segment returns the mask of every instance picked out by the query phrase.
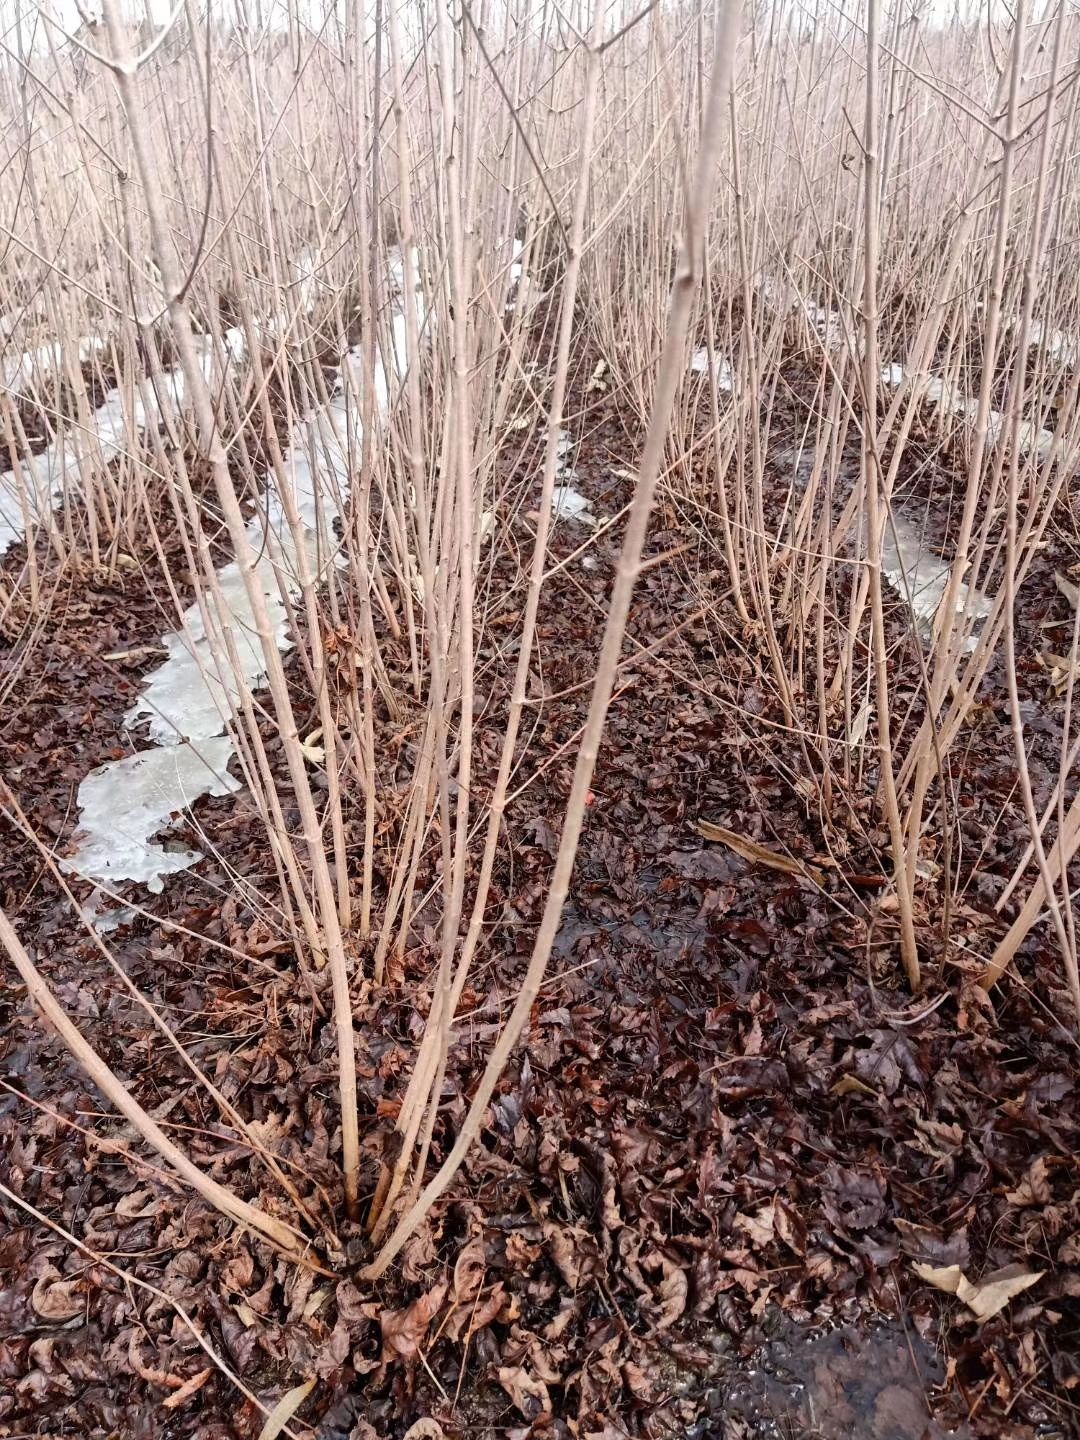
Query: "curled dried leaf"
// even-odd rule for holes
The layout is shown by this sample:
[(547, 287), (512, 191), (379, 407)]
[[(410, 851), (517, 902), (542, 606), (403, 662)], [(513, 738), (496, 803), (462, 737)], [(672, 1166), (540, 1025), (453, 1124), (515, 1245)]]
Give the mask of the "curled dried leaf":
[(659, 1310), (655, 1324), (657, 1331), (669, 1328), (686, 1311), (689, 1289), (687, 1276), (684, 1270), (658, 1251), (658, 1257), (662, 1272), (662, 1277), (656, 1291)]
[(175, 1391), (162, 1402), (164, 1409), (177, 1409), (189, 1400), (204, 1386), (214, 1373), (213, 1367), (206, 1367), (187, 1380)]
[(423, 1417), (415, 1422), (405, 1433), (403, 1440), (445, 1440), (445, 1433), (438, 1421), (430, 1417)]
[(498, 1380), (522, 1415), (528, 1420), (534, 1421), (542, 1415), (553, 1413), (547, 1384), (533, 1376), (522, 1366), (499, 1367)]
[(824, 884), (824, 875), (821, 869), (774, 850), (735, 832), (709, 821), (697, 821), (696, 828), (703, 838), (724, 844), (735, 853), (751, 863), (763, 865), (783, 873), (807, 879), (820, 886)]
[(431, 1322), (443, 1303), (447, 1290), (446, 1283), (440, 1283), (408, 1307), (395, 1311), (384, 1310), (379, 1317), (382, 1334), (382, 1361), (384, 1365), (395, 1359), (410, 1361), (416, 1358)]
[(978, 1320), (983, 1321), (1000, 1312), (1013, 1298), (1038, 1282), (1045, 1272), (1026, 1271), (1021, 1265), (1011, 1265), (991, 1273), (975, 1284), (964, 1275), (959, 1266), (935, 1267), (925, 1264), (915, 1264), (913, 1268), (918, 1275), (936, 1288), (958, 1297)]
[(1010, 1203), (1019, 1207), (1035, 1207), (1049, 1204), (1051, 1197), (1051, 1192), (1048, 1174), (1048, 1165), (1045, 1157), (1041, 1156), (1035, 1159), (1018, 1186), (1006, 1194), (1006, 1198)]
[(84, 1313), (86, 1301), (85, 1293), (80, 1288), (81, 1282), (77, 1280), (63, 1280), (54, 1266), (49, 1265), (36, 1282), (31, 1295), (31, 1303), (34, 1310), (42, 1319), (55, 1323), (62, 1323), (70, 1320)]

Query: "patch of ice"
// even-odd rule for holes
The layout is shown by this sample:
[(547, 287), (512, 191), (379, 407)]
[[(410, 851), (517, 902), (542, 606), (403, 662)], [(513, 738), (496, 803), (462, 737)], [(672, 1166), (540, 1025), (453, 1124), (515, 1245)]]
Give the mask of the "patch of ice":
[[(1061, 329), (1046, 326), (1041, 320), (1033, 319), (1030, 324), (1028, 334), (1029, 346), (1043, 349), (1052, 362), (1061, 364), (1068, 368), (1075, 368), (1080, 358), (1080, 343), (1075, 336)], [(1010, 323), (1009, 328), (1015, 331), (1020, 328), (1020, 317), (1015, 317)]]
[[(894, 511), (891, 524), (887, 525), (882, 547), (882, 573), (888, 584), (905, 602), (909, 601), (916, 626), (924, 635), (930, 632), (946, 595), (952, 564), (928, 550), (922, 531), (900, 512)], [(990, 613), (990, 601), (979, 591), (971, 592), (968, 585), (962, 581), (958, 591), (956, 606), (957, 615), (969, 609), (974, 620), (983, 621)], [(972, 652), (978, 643), (977, 634), (967, 636), (965, 648)]]
[(294, 266), (294, 281), (299, 290), (301, 307), (304, 314), (310, 315), (315, 306), (318, 292), (318, 271), (321, 261), (319, 250), (313, 246), (308, 246), (301, 253)]
[(507, 298), (504, 304), (504, 314), (512, 314), (525, 309), (530, 299), (531, 281), (529, 274), (525, 272), (522, 257), (525, 248), (524, 243), (519, 237), (514, 237), (512, 244), (512, 256), (508, 274)]
[(556, 475), (560, 478), (553, 488), (552, 513), (552, 523), (557, 522), (560, 518), (591, 526), (599, 523), (597, 516), (592, 511), (592, 502), (576, 489), (577, 476), (571, 462), (575, 447), (573, 440), (568, 431), (560, 430), (557, 437)]
[(138, 911), (135, 907), (129, 906), (103, 910), (99, 908), (103, 904), (107, 905), (110, 901), (102, 890), (96, 888), (87, 901), (80, 909), (80, 917), (101, 934), (111, 933), (122, 925), (128, 924), (137, 918)]
[(835, 312), (803, 299), (800, 308), (808, 323), (818, 336), (826, 350), (838, 349), (845, 341), (845, 330), (841, 317)]
[(904, 366), (897, 362), (890, 362), (882, 368), (881, 377), (884, 384), (890, 388), (896, 388), (902, 383), (904, 376)]
[[(81, 784), (78, 800), (81, 812), (75, 852), (63, 867), (92, 880), (133, 880), (160, 891), (164, 876), (188, 868), (202, 857), (192, 850), (169, 851), (151, 840), (171, 818), (205, 794), (228, 794), (241, 786), (226, 770), (236, 751), (228, 726), (241, 698), (237, 672), (227, 666), (218, 671), (202, 611), (196, 603), (185, 612), (179, 630), (163, 639), (169, 658), (147, 677), (143, 694), (124, 719), (129, 728), (145, 720), (156, 747), (98, 769)], [(311, 569), (327, 560), (323, 550), (347, 493), (361, 433), (358, 401), (362, 366), (358, 347), (344, 358), (344, 378), (328, 405), (295, 425), (282, 465), (300, 523), (299, 546), (287, 522), (285, 500), (272, 473), (269, 479), (264, 516), (256, 516), (248, 526), (248, 542), (261, 557), (255, 572), (267, 605), (277, 647), (283, 651), (291, 645), (281, 590), (298, 595), (302, 563)], [(244, 690), (255, 690), (266, 677), (266, 659), (256, 630), (250, 597), (236, 562), (218, 570), (222, 611), (206, 596), (212, 630), (228, 631), (235, 649), (237, 671)], [(392, 393), (386, 371), (391, 370), (397, 389), (406, 364), (404, 315), (393, 316), (391, 356), (378, 355), (375, 385), (377, 406), (384, 413)], [(276, 538), (281, 568), (279, 572), (266, 545), (270, 534)]]
[[(923, 399), (940, 411), (974, 423), (978, 413), (978, 401), (941, 377), (931, 375), (917, 385)], [(1017, 429), (1017, 442), (1021, 453), (1035, 452), (1040, 459), (1047, 460), (1058, 448), (1053, 431), (1027, 420), (1021, 420)], [(990, 442), (996, 445), (1004, 439), (1008, 432), (1008, 420), (1003, 412), (991, 408), (987, 422), (987, 432)], [(902, 383), (906, 374), (905, 366), (894, 362), (883, 369), (882, 377), (886, 384), (894, 388)]]
[(146, 884), (153, 894), (163, 889), (163, 876), (187, 869), (200, 858), (199, 853), (185, 848), (169, 850), (148, 840), (168, 817), (203, 794), (226, 795), (238, 789), (240, 784), (225, 770), (232, 751), (231, 739), (222, 737), (152, 749), (97, 768), (79, 785), (82, 841), (77, 855), (62, 868), (102, 881), (132, 880)]
[(562, 519), (572, 520), (592, 526), (599, 522), (592, 510), (590, 500), (582, 495), (571, 484), (556, 484), (553, 493), (553, 520)]
[[(734, 379), (730, 364), (726, 358), (715, 356), (714, 363), (714, 376), (718, 389), (731, 393), (733, 389)], [(690, 370), (695, 373), (707, 374), (709, 370), (709, 356), (707, 347), (702, 347), (695, 350), (690, 360)]]
[[(18, 468), (0, 473), (0, 557), (25, 534), (24, 508), (33, 523), (40, 522), (69, 483), (77, 483), (84, 463), (108, 464), (125, 450), (130, 433), (162, 424), (166, 417), (180, 415), (186, 400), (186, 379), (180, 366), (150, 378), (147, 398), (137, 389), (131, 405), (118, 388), (109, 391), (84, 430), (74, 425), (59, 432), (55, 440), (37, 455), (24, 458)], [(216, 362), (209, 339), (200, 336), (199, 363), (208, 380), (216, 373)], [(226, 331), (223, 339), (227, 357), (233, 361), (243, 353), (243, 333), (235, 329)]]
[[(143, 694), (124, 718), (128, 729), (145, 720), (156, 747), (95, 770), (80, 786), (78, 801), (81, 812), (76, 852), (63, 867), (94, 880), (129, 879), (159, 891), (163, 875), (185, 869), (202, 857), (196, 851), (167, 851), (150, 839), (169, 817), (189, 807), (199, 796), (228, 794), (240, 787), (226, 769), (235, 752), (228, 724), (241, 695), (235, 670), (217, 666), (200, 605), (193, 603), (183, 615), (180, 629), (162, 639), (169, 658), (147, 677)], [(339, 393), (325, 409), (298, 423), (282, 463), (303, 528), (301, 539), (309, 565), (318, 560), (320, 516), (324, 533), (338, 512), (338, 497), (345, 493), (360, 428), (355, 404)], [(285, 517), (285, 500), (272, 480), (266, 502), (266, 521), (257, 516), (248, 526), (248, 541), (262, 557), (256, 569), (279, 650), (291, 646), (277, 569), (265, 547), (267, 525), (277, 538), (285, 568), (281, 578), (292, 595), (298, 593), (299, 556)], [(207, 596), (212, 624), (230, 633), (243, 686), (254, 691), (266, 677), (266, 659), (257, 633), (250, 596), (237, 563), (231, 562), (217, 571), (223, 611)]]

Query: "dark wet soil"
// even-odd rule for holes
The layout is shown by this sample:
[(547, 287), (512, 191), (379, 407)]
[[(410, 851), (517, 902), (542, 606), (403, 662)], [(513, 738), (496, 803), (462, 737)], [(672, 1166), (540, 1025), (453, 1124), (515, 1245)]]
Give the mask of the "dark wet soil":
[[(829, 817), (813, 811), (795, 782), (808, 762), (765, 683), (762, 659), (693, 555), (645, 572), (635, 602), (628, 646), (568, 905), (541, 1001), (460, 1179), (378, 1288), (360, 1282), (368, 1242), (342, 1223), (332, 1033), (325, 975), (300, 971), (274, 914), (274, 869), (246, 797), (200, 801), (196, 814), (210, 857), (118, 925), (108, 938), (117, 961), (287, 1164), (319, 1223), (336, 1228), (346, 1252), (324, 1277), (290, 1267), (176, 1186), (87, 1139), (83, 1130), (132, 1143), (35, 1019), (8, 970), (0, 990), (0, 1182), (90, 1247), (90, 1257), (0, 1195), (0, 1434), (254, 1438), (260, 1414), (215, 1372), (174, 1409), (164, 1403), (208, 1364), (170, 1304), (177, 1300), (248, 1386), (268, 1403), (307, 1377), (318, 1382), (300, 1416), (324, 1440), (400, 1437), (415, 1419), (436, 1416), (448, 1437), (715, 1437), (719, 1440), (973, 1436), (1026, 1440), (1073, 1436), (1080, 1374), (1080, 1232), (1076, 1050), (1054, 1017), (1057, 959), (1038, 933), (1022, 955), (1022, 980), (989, 1006), (959, 964), (914, 1002), (899, 983), (894, 916), (877, 902), (888, 867), (887, 836), (862, 795), (842, 796)], [(531, 946), (547, 886), (579, 728), (615, 552), (605, 540), (595, 568), (567, 567), (546, 594), (540, 624), (545, 704), (521, 767), (528, 784), (506, 817), (513, 840), (499, 861), (483, 958), (462, 1003), (431, 1160), (445, 1155)], [(0, 656), (25, 682), (0, 717), (6, 774), (37, 828), (62, 848), (73, 832), (76, 782), (117, 744), (142, 661), (123, 685), (88, 658), (160, 634), (153, 586), (130, 580), (121, 595), (76, 592), (29, 648)], [(2, 900), (71, 1014), (148, 1107), (213, 1175), (251, 1200), (288, 1212), (274, 1184), (147, 1025), (32, 847), (3, 820)], [(371, 1192), (430, 999), (435, 914), (420, 915), (398, 974), (355, 992), (365, 1193)], [(1010, 745), (1005, 711), (993, 702), (968, 762), (965, 825), (982, 840), (984, 872), (1000, 880), (1022, 845), (1022, 814), (1001, 803)], [(624, 504), (636, 433), (625, 417), (603, 407), (579, 416), (578, 486), (604, 512)], [(983, 1325), (915, 1273), (914, 1265), (959, 1266), (974, 1277), (1011, 1263), (1043, 1272), (1039, 1284)], [(750, 863), (696, 832), (703, 817), (825, 868), (823, 885)], [(494, 776), (504, 697), (493, 690), (477, 720), (477, 803)], [(977, 952), (1001, 932), (990, 898), (973, 880), (957, 925)], [(381, 715), (378, 746), (389, 777), (408, 764), (410, 737)], [(503, 556), (486, 583), (492, 617), (515, 604), (515, 565)], [(516, 461), (523, 499), (513, 535), (525, 545), (536, 444)], [(658, 556), (686, 535), (662, 507), (649, 546)], [(927, 960), (934, 958), (938, 897), (928, 881), (921, 922)], [(359, 864), (360, 797), (350, 797), (345, 824)], [(584, 537), (561, 523), (554, 553), (565, 556)], [(163, 1291), (164, 1301), (110, 1271), (103, 1259)], [(279, 745), (268, 734), (269, 753), (289, 797)], [(375, 871), (384, 886), (392, 855), (380, 847)], [(183, 817), (173, 832), (206, 848)], [(311, 703), (293, 666), (297, 704)]]
[(931, 1395), (941, 1387), (946, 1373), (940, 1359), (915, 1333), (899, 1324), (871, 1322), (859, 1327), (848, 1326), (813, 1336), (790, 1326), (765, 1344), (749, 1366), (722, 1393), (719, 1416), (704, 1419), (688, 1433), (697, 1440), (715, 1435), (734, 1440), (741, 1435), (780, 1440), (914, 1440), (945, 1440), (946, 1435), (961, 1440), (971, 1432), (966, 1424), (947, 1429), (932, 1417)]

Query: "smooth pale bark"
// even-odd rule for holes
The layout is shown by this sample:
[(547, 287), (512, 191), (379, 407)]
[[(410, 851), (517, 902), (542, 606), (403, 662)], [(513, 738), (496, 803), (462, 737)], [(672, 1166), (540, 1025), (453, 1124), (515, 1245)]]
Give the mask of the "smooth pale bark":
[(664, 457), (674, 399), (681, 378), (689, 323), (701, 280), (707, 215), (715, 187), (727, 93), (737, 39), (740, 8), (735, 0), (725, 0), (717, 18), (713, 65), (696, 168), (686, 199), (683, 242), (670, 297), (667, 330), (650, 421), (614, 585), (585, 728), (577, 760), (549, 893), (533, 950), (514, 1008), (490, 1057), (450, 1154), (362, 1275), (371, 1281), (381, 1276), (453, 1179), (482, 1126), (487, 1107), (503, 1070), (524, 1030), (541, 987), (567, 896), (593, 774), (615, 680), (631, 602), (647, 534), (653, 498)]

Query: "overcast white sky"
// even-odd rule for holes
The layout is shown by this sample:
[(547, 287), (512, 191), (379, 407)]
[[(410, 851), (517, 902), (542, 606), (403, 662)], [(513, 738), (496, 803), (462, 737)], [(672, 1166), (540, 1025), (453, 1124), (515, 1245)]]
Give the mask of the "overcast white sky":
[[(46, 0), (0, 0), (0, 28), (8, 37), (13, 34), (16, 15), (20, 9), (25, 19), (31, 19), (37, 10), (52, 16), (68, 31), (79, 26), (79, 6), (91, 13), (100, 8), (93, 0)], [(1013, 11), (1007, 0), (900, 0), (908, 14), (917, 11), (927, 23), (946, 23), (954, 18), (958, 10), (967, 18), (985, 17), (988, 11), (998, 20), (1006, 20)], [(147, 15), (159, 24), (172, 13), (176, 0), (125, 0), (125, 6), (133, 16), (141, 18)], [(335, 0), (288, 0), (294, 9), (298, 7), (313, 17), (325, 15), (324, 4), (332, 4)], [(1053, 8), (1056, 0), (1034, 0), (1029, 5), (1029, 17), (1038, 19)], [(264, 17), (276, 10), (284, 17), (287, 0), (261, 0)], [(854, 15), (864, 8), (861, 0), (836, 0), (836, 9)], [(231, 0), (211, 0), (215, 8), (228, 15), (235, 13)], [(626, 13), (641, 8), (635, 0)], [(892, 9), (891, 0), (884, 0), (884, 9)], [(618, 9), (618, 0), (614, 0), (613, 9)], [(813, 9), (812, 0), (805, 7)]]

